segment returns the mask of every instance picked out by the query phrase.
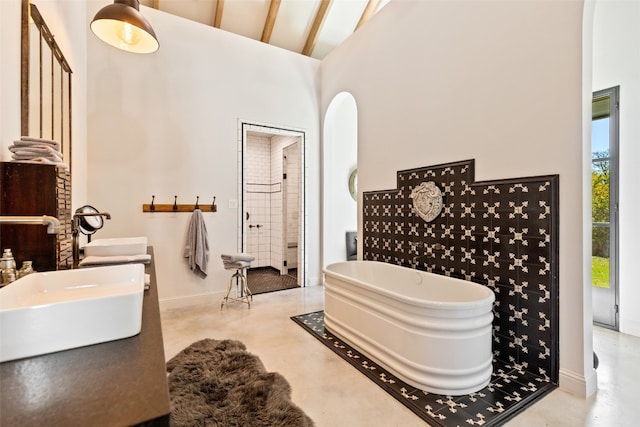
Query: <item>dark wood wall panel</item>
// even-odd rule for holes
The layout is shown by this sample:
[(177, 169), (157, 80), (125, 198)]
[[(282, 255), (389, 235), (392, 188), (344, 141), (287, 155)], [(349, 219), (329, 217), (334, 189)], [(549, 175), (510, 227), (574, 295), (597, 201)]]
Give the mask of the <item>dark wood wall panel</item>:
[(32, 260), (35, 271), (47, 271), (70, 268), (72, 264), (71, 241), (71, 186), (69, 172), (65, 169), (52, 165), (6, 162), (1, 162), (0, 167), (0, 215), (33, 216), (47, 215), (57, 217), (61, 222), (60, 234), (48, 234), (46, 225), (20, 225), (4, 224), (0, 225), (0, 249), (11, 248), (19, 268), (23, 260)]

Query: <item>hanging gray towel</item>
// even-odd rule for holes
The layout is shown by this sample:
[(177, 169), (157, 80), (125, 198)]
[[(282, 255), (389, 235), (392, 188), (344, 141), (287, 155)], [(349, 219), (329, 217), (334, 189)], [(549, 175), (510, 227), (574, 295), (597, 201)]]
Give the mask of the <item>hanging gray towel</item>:
[(206, 270), (209, 257), (209, 251), (208, 236), (204, 219), (200, 209), (195, 209), (190, 221), (187, 236), (187, 240), (184, 252), (184, 256), (187, 260), (190, 268), (197, 276), (204, 278), (207, 276)]

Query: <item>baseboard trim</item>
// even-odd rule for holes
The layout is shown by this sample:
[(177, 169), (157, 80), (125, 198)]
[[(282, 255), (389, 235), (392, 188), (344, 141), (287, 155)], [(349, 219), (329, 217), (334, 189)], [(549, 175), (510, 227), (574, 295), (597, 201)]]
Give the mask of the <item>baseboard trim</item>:
[(172, 309), (205, 304), (209, 305), (212, 304), (220, 304), (225, 294), (225, 290), (220, 292), (202, 294), (180, 297), (160, 299), (159, 304), (161, 310), (168, 309)]
[[(159, 301), (160, 310), (179, 308), (200, 305), (220, 304), (227, 290), (222, 291), (186, 296), (167, 298), (161, 298)], [(322, 285), (312, 280), (307, 286), (319, 286)]]
[(308, 277), (306, 282), (305, 286), (318, 286), (322, 285), (323, 282), (321, 281), (319, 277)]
[(625, 317), (620, 317), (620, 332), (638, 337), (640, 337), (640, 322), (634, 319), (630, 319)]
[(597, 391), (597, 375), (595, 370), (591, 368), (591, 371), (587, 377), (583, 376), (571, 371), (561, 369), (559, 373), (559, 384), (560, 388), (568, 392), (586, 399)]

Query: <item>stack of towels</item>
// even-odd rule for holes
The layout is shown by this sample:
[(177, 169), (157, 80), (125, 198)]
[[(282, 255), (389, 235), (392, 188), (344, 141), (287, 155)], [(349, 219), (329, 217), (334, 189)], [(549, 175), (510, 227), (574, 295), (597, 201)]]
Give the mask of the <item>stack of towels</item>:
[(63, 163), (63, 158), (61, 150), (61, 145), (57, 141), (33, 137), (23, 136), (20, 140), (14, 141), (13, 145), (9, 146), (9, 149), (12, 153), (12, 157), (13, 161), (18, 162), (54, 164), (65, 169), (69, 167)]
[(251, 262), (255, 259), (255, 257), (245, 253), (240, 253), (236, 254), (222, 254), (221, 257), (223, 261), (224, 267), (226, 270), (242, 269), (250, 266)]
[(84, 257), (82, 261), (79, 262), (79, 267), (91, 267), (105, 265), (135, 263), (150, 264), (151, 260), (151, 254), (141, 254), (139, 255), (113, 256), (88, 256)]

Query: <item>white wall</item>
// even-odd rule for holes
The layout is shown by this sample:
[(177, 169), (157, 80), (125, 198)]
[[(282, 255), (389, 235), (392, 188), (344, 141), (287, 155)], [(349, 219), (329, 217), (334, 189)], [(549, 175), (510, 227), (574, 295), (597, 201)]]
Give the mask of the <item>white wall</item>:
[[(582, 2), (546, 2), (532, 1), (510, 2), (474, 1), (448, 2), (392, 1), (366, 25), (324, 59), (321, 65), (321, 111), (325, 111), (333, 97), (342, 90), (350, 92), (358, 104), (358, 150), (359, 192), (395, 188), (398, 170), (473, 158), (476, 162), (476, 180), (485, 180), (551, 174), (560, 175), (560, 387), (586, 396), (595, 390), (595, 374), (588, 362), (591, 358), (591, 324), (582, 317), (590, 311), (591, 300), (586, 298), (582, 266), (583, 249), (582, 92)], [(359, 211), (359, 234), (362, 229), (362, 219)]]
[(640, 283), (635, 265), (640, 254), (637, 243), (640, 239), (640, 198), (637, 185), (640, 180), (640, 118), (640, 1), (600, 0), (596, 2), (594, 15), (593, 34), (593, 91), (620, 85), (620, 182), (619, 243), (620, 331), (640, 336)]
[[(319, 61), (204, 25), (188, 21), (142, 6), (141, 10), (151, 23), (159, 39), (161, 49), (152, 55), (135, 55), (114, 49), (92, 36), (88, 40), (88, 117), (89, 123), (88, 184), (91, 204), (112, 214), (112, 218), (99, 233), (100, 237), (146, 235), (154, 247), (161, 301), (166, 305), (178, 305), (200, 300), (199, 294), (217, 300), (225, 290), (230, 273), (222, 268), (220, 253), (238, 251), (238, 211), (229, 204), (242, 199), (238, 189), (238, 119), (306, 131), (308, 236), (306, 252), (308, 259), (307, 279), (309, 284), (317, 284), (319, 279), (319, 171), (317, 77)], [(178, 195), (178, 203), (193, 203), (198, 195), (202, 204), (216, 195), (219, 212), (205, 214), (210, 246), (209, 275), (204, 281), (190, 273), (182, 256), (189, 214), (157, 213), (142, 213), (141, 204), (150, 202), (153, 194), (157, 203), (172, 203), (174, 195)], [(87, 21), (101, 6), (93, 2), (87, 6)]]
[[(72, 109), (73, 113), (72, 130), (73, 139), (72, 202), (75, 208), (86, 198), (86, 144), (87, 126), (86, 103), (86, 31), (87, 25), (85, 3), (72, 0), (40, 0), (35, 3), (73, 71), (72, 80)], [(20, 91), (21, 0), (0, 0), (0, 50), (1, 54), (0, 73), (0, 161), (11, 161), (11, 156), (8, 147), (21, 136)]]
[(326, 110), (323, 127), (323, 257), (322, 262), (323, 266), (336, 262), (347, 261), (345, 231), (357, 231), (357, 216), (358, 206), (351, 196), (348, 185), (350, 174), (357, 166), (358, 138), (358, 127), (357, 106), (353, 96), (343, 91), (335, 96)]
[(21, 82), (20, 78), (21, 14), (21, 0), (15, 0), (3, 1), (0, 4), (0, 54), (1, 58), (0, 69), (0, 161), (10, 161), (11, 155), (8, 148), (16, 138), (20, 137), (21, 124), (20, 93)]

